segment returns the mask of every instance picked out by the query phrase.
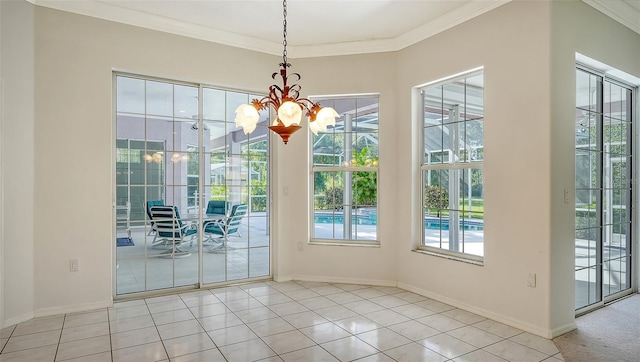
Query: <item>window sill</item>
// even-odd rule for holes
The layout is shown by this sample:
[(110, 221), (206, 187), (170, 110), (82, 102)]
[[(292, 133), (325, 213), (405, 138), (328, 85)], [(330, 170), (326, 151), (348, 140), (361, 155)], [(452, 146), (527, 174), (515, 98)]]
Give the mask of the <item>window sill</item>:
[(462, 255), (459, 256), (455, 255), (447, 254), (440, 252), (431, 251), (423, 249), (414, 249), (413, 252), (439, 257), (452, 260), (466, 263), (479, 266), (484, 266), (484, 259), (476, 259), (468, 258)]
[(373, 247), (380, 248), (380, 241), (370, 241), (366, 242), (362, 241), (357, 241), (335, 240), (330, 240), (316, 239), (308, 242), (309, 245), (315, 245), (336, 246), (359, 247)]

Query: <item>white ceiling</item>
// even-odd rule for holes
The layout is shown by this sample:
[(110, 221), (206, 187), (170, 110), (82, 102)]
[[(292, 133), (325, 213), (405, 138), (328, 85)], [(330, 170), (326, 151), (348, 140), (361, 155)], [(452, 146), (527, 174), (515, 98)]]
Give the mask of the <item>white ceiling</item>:
[[(399, 50), (502, 5), (512, 0), (288, 0), (287, 30), (288, 55), (293, 58), (378, 52)], [(127, 0), (27, 0), (38, 5), (191, 37), (277, 55), (282, 54), (282, 2), (275, 0)], [(582, 0), (639, 33), (640, 33), (640, 0)]]

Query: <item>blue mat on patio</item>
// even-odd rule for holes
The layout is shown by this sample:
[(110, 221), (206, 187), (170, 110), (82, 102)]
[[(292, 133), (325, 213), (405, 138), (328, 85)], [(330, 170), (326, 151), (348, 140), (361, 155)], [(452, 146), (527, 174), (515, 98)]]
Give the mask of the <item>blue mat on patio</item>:
[(117, 245), (117, 247), (124, 246), (133, 246), (135, 245), (133, 241), (130, 237), (120, 237), (116, 239)]

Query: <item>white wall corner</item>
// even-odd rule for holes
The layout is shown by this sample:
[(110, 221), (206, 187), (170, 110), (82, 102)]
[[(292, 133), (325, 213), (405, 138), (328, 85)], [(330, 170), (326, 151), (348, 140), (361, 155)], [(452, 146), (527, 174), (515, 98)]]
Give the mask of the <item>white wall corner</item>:
[(34, 316), (33, 312), (28, 312), (30, 313), (25, 313), (2, 321), (2, 328), (14, 325), (30, 320), (34, 318)]
[(294, 278), (290, 275), (275, 275), (274, 274), (273, 279), (275, 282), (283, 282), (292, 281), (293, 279)]
[(574, 330), (577, 329), (577, 325), (575, 321), (570, 323), (552, 330), (550, 336), (547, 338), (555, 338), (559, 336)]

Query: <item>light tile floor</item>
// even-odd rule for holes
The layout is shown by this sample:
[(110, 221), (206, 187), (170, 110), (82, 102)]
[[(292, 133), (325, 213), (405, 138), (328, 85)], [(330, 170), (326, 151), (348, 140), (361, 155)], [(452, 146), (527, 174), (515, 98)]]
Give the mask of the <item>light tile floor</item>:
[(514, 328), (399, 288), (311, 282), (289, 282), (279, 283), (268, 281), (115, 303), (113, 308), (34, 319), (0, 331), (0, 361), (92, 361), (349, 361), (546, 361), (564, 361), (553, 342)]

